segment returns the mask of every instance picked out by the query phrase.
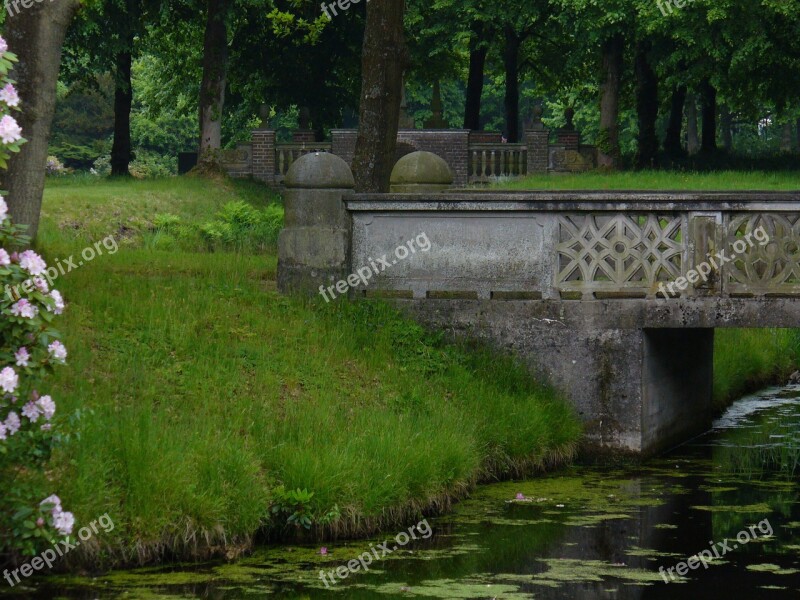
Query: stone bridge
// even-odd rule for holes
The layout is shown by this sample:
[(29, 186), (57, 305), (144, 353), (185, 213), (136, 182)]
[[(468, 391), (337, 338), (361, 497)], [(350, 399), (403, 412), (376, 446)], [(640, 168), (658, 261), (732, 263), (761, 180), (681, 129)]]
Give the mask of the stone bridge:
[[(353, 194), (352, 174), (344, 162), (331, 155), (310, 155), (298, 161), (287, 176), (286, 227), (280, 238), (279, 287), (286, 292), (318, 293), (321, 285), (331, 295), (390, 298), (424, 323), (458, 335), (477, 337), (519, 355), (536, 376), (554, 385), (571, 399), (585, 424), (587, 447), (649, 454), (660, 451), (707, 429), (711, 421), (714, 328), (721, 327), (800, 327), (800, 193), (735, 192), (547, 192), (431, 191), (370, 195)], [(414, 251), (397, 251), (415, 239)]]

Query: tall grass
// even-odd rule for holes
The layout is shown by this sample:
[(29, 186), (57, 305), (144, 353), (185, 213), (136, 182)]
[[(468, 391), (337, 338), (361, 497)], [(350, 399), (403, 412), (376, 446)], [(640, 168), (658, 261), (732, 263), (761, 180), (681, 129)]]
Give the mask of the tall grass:
[[(75, 437), (54, 456), (54, 487), (83, 524), (108, 512), (117, 528), (82, 545), (74, 558), (85, 562), (146, 562), (165, 556), (234, 555), (251, 544), (257, 535), (310, 537), (357, 535), (419, 516), (422, 511), (444, 510), (479, 480), (528, 473), (571, 457), (581, 431), (569, 406), (549, 390), (530, 381), (522, 367), (508, 359), (449, 345), (384, 305), (364, 302), (325, 305), (280, 297), (275, 291), (276, 260), (274, 254), (205, 253), (155, 250), (138, 244), (96, 259), (57, 281), (70, 305), (61, 322), (70, 363), (55, 379), (53, 392), (63, 421), (80, 410)], [(79, 191), (66, 185), (47, 189), (43, 250), (47, 255), (75, 252), (90, 234), (80, 235), (80, 220), (63, 206)], [(287, 525), (287, 514), (269, 510), (285, 500), (282, 489), (314, 493), (299, 509), (312, 516), (314, 525), (309, 532)], [(190, 183), (185, 198), (177, 187), (133, 188), (143, 202), (161, 206), (170, 194), (176, 215), (197, 192)], [(217, 200), (207, 206), (216, 211), (236, 194), (215, 188), (206, 192)], [(110, 183), (118, 204), (136, 212), (136, 203)], [(77, 229), (59, 229), (55, 213), (79, 223)]]

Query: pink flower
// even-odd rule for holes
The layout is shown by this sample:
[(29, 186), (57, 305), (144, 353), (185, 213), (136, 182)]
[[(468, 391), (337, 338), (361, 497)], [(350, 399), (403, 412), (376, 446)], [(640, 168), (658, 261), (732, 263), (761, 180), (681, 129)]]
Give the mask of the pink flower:
[(7, 436), (5, 424), (2, 422), (0, 422), (0, 441), (3, 441), (7, 439)]
[(6, 203), (3, 197), (1, 195), (0, 198), (0, 223), (4, 221), (6, 217), (8, 212), (8, 208)]
[(36, 525), (41, 528), (42, 527), (44, 526), (45, 522), (45, 520), (41, 517), (39, 517), (36, 522)]
[[(0, 248), (0, 266), (7, 266), (11, 264), (10, 257), (6, 251), (4, 249)], [(1, 216), (0, 218), (0, 222), (3, 220)]]
[(44, 278), (36, 276), (38, 277), (33, 277), (31, 284), (41, 293), (46, 294), (49, 292), (49, 286), (47, 282)]
[(11, 83), (8, 83), (5, 87), (0, 90), (0, 101), (4, 102), (11, 107), (15, 107), (19, 105), (20, 100), (17, 91)]
[(52, 290), (50, 293), (50, 297), (54, 303), (52, 311), (54, 314), (58, 315), (62, 314), (65, 307), (65, 304), (62, 296), (58, 290)]
[(8, 46), (7, 43), (3, 37), (0, 37), (0, 53), (4, 53), (8, 50)]
[(41, 425), (40, 429), (43, 431), (50, 431), (52, 428), (52, 424), (50, 423), (46, 423), (42, 425)]
[(61, 502), (60, 498), (56, 495), (52, 495), (44, 499), (40, 504), (40, 506), (44, 506), (45, 504), (49, 504), (53, 506), (50, 512), (54, 512), (56, 511), (61, 512)]
[(5, 423), (5, 427), (7, 428), (9, 435), (13, 435), (20, 429), (21, 423), (18, 415), (13, 411), (8, 413)]
[(525, 499), (525, 495), (522, 493), (520, 492), (516, 494), (516, 499), (519, 500), (523, 500)]
[(326, 555), (328, 554), (328, 550), (327, 547), (321, 547), (319, 551), (319, 554), (322, 555)]
[(15, 353), (16, 365), (22, 367), (27, 367), (29, 363), (29, 359), (30, 357), (29, 353), (25, 347), (20, 347), (18, 351)]
[(7, 393), (13, 393), (18, 385), (18, 376), (11, 367), (5, 367), (0, 373), (0, 388)]
[(58, 513), (54, 513), (54, 526), (59, 532), (61, 534), (66, 536), (71, 534), (75, 520), (72, 512), (60, 511)]
[(48, 350), (53, 359), (57, 362), (62, 364), (65, 362), (67, 355), (67, 351), (64, 345), (60, 341), (56, 340), (48, 346)]
[(38, 408), (39, 408), (47, 421), (51, 419), (55, 413), (56, 407), (55, 403), (49, 395), (45, 395), (35, 401)]
[(22, 410), (22, 414), (32, 422), (30, 423), (35, 423), (38, 419), (41, 414), (39, 407), (33, 402), (29, 402), (25, 404)]
[(31, 250), (26, 250), (20, 254), (19, 259), (20, 268), (27, 270), (30, 274), (35, 276), (44, 274), (47, 268), (45, 261), (37, 254)]
[(27, 300), (23, 298), (11, 307), (11, 314), (15, 316), (33, 319), (38, 313), (38, 308)]
[(21, 139), (22, 130), (15, 119), (9, 115), (4, 115), (0, 121), (0, 140), (5, 144), (11, 144)]

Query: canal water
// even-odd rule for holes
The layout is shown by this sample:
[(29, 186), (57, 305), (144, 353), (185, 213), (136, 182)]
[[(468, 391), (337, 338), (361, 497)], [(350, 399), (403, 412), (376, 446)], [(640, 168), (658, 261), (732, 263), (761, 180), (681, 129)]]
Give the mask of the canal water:
[[(215, 563), (121, 571), (94, 577), (63, 577), (41, 580), (8, 596), (14, 598), (112, 599), (141, 600), (191, 598), (238, 600), (262, 598), (334, 598), (551, 599), (800, 598), (800, 385), (766, 391), (738, 401), (715, 423), (714, 430), (665, 456), (637, 467), (609, 468), (578, 466), (526, 481), (483, 485), (446, 517), (428, 519), (407, 543), (400, 531), (377, 539), (328, 544), (326, 553), (318, 546), (266, 547), (233, 564)], [(372, 555), (366, 571), (355, 558)]]

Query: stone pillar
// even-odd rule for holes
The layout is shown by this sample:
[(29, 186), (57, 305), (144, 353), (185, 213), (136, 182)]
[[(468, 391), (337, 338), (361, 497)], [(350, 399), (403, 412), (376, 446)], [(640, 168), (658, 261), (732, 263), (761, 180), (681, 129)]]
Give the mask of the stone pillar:
[(358, 133), (358, 129), (331, 129), (331, 153), (342, 158), (350, 166), (353, 160)]
[(543, 173), (547, 173), (549, 164), (549, 131), (544, 125), (541, 120), (541, 116), (543, 111), (541, 105), (536, 105), (533, 110), (533, 119), (531, 125), (525, 130), (524, 135), (525, 142), (527, 146), (527, 174)]
[(285, 178), (285, 226), (279, 235), (278, 288), (283, 293), (299, 293), (311, 296), (318, 294), (321, 286), (327, 287), (345, 279), (351, 272), (351, 219), (345, 207), (345, 200), (354, 193), (354, 178), (345, 161), (331, 153), (311, 153), (301, 157), (292, 164)]
[(267, 129), (257, 129), (252, 132), (252, 174), (254, 178), (270, 184), (275, 184), (276, 169), (275, 160), (276, 138), (276, 131)]

